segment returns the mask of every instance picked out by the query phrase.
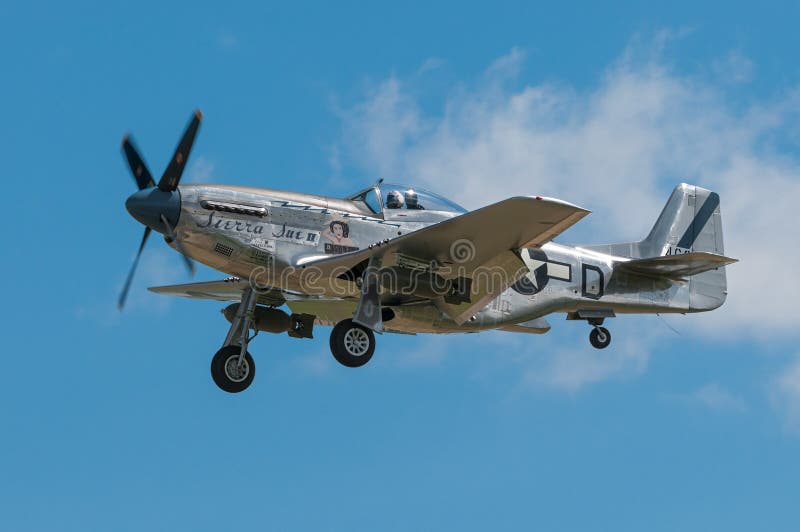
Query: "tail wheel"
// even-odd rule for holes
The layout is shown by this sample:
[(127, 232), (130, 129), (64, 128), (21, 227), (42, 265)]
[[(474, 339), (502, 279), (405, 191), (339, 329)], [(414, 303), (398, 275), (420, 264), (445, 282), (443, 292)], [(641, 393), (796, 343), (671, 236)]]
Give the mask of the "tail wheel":
[(340, 322), (333, 328), (330, 338), (330, 346), (332, 354), (338, 362), (347, 367), (360, 367), (370, 361), (375, 349), (375, 339), (373, 331), (355, 323), (350, 318)]
[(224, 391), (231, 393), (237, 393), (242, 391), (249, 387), (253, 380), (255, 375), (255, 364), (249, 352), (245, 352), (244, 358), (239, 362), (241, 348), (240, 346), (231, 345), (221, 348), (214, 356), (211, 363), (211, 371), (212, 377), (217, 386)]
[(611, 342), (611, 334), (606, 328), (602, 327), (595, 327), (590, 334), (590, 342), (592, 346), (598, 349), (603, 349), (607, 347)]

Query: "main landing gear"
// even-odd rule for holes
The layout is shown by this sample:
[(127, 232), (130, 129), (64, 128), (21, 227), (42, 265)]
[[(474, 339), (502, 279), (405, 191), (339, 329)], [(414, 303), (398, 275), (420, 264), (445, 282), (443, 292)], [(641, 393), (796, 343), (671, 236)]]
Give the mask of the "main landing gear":
[(251, 288), (246, 288), (243, 294), (242, 301), (234, 318), (222, 348), (214, 356), (211, 363), (211, 370), (212, 378), (219, 388), (230, 393), (237, 393), (246, 389), (252, 382), (255, 376), (255, 364), (251, 355), (247, 351), (248, 344), (256, 336), (257, 331), (250, 337), (249, 332), (253, 325), (253, 314), (257, 300), (257, 292)]
[[(257, 306), (258, 293), (253, 288), (246, 288), (243, 292), (241, 302), (237, 305), (232, 305), (223, 312), (231, 325), (224, 342), (211, 361), (211, 375), (216, 385), (225, 392), (238, 393), (248, 388), (253, 381), (256, 370), (254, 361), (247, 349), (249, 344), (255, 337), (259, 330), (278, 332), (286, 331), (291, 336), (299, 338), (312, 338), (311, 332), (314, 322), (314, 315), (294, 314), (289, 317), (278, 311)], [(345, 319), (337, 324), (332, 330), (330, 338), (330, 347), (334, 357), (341, 364), (348, 367), (359, 367), (369, 362), (375, 350), (376, 343), (373, 331), (369, 328), (356, 323), (351, 319)]]
[(370, 360), (374, 352), (376, 343), (373, 331), (356, 323), (351, 319), (345, 319), (337, 324), (332, 330), (330, 338), (330, 348), (335, 359), (344, 366), (353, 368), (362, 366)]

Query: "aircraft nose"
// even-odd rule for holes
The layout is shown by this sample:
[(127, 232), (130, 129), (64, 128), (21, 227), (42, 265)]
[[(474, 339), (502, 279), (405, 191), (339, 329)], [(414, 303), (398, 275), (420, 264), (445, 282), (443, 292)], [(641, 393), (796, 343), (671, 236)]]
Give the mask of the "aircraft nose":
[(172, 228), (176, 227), (180, 214), (180, 194), (178, 190), (170, 191), (163, 191), (155, 187), (141, 190), (131, 195), (126, 201), (126, 208), (132, 217), (144, 225), (163, 234), (168, 232), (161, 219), (162, 215), (166, 218)]

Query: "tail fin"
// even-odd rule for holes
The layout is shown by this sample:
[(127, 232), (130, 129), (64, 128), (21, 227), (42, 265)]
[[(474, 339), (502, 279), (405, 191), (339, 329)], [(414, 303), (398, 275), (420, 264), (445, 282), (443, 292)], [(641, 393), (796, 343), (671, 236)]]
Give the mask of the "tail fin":
[(723, 255), (724, 251), (721, 220), (720, 199), (717, 193), (692, 185), (680, 184), (674, 190), (662, 212), (646, 239), (639, 243), (639, 251), (642, 257), (651, 257), (687, 253), (692, 251), (707, 252)]
[[(723, 238), (719, 194), (693, 185), (681, 184), (676, 187), (647, 237), (643, 241), (613, 244), (580, 246), (592, 250), (635, 259), (626, 269), (640, 271), (646, 268), (651, 274), (659, 269), (665, 271), (664, 276), (669, 276), (678, 271), (685, 276), (689, 276), (689, 294), (688, 311), (712, 310), (723, 304), (727, 293), (727, 282), (723, 265), (734, 260), (724, 257)], [(688, 254), (693, 254), (680, 260), (643, 260), (667, 256)], [(713, 261), (697, 261), (706, 254), (714, 254)], [(719, 268), (709, 264), (714, 261), (719, 262)], [(700, 269), (698, 273), (691, 272)]]
[[(700, 252), (712, 253), (720, 256), (724, 255), (723, 236), (719, 194), (693, 185), (681, 184), (676, 187), (648, 236), (638, 244), (639, 257), (655, 257)], [(713, 309), (722, 305), (727, 295), (727, 282), (724, 268), (720, 267), (694, 275), (689, 278), (690, 309), (700, 311)]]

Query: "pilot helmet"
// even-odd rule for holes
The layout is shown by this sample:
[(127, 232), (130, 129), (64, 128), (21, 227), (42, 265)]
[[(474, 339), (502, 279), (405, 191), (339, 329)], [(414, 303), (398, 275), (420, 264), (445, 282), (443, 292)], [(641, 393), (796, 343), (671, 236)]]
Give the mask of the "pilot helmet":
[(418, 198), (416, 192), (412, 189), (410, 189), (405, 192), (405, 201), (407, 209), (418, 209)]
[(391, 190), (393, 191), (388, 192), (386, 200), (386, 207), (390, 209), (397, 209), (402, 208), (404, 202), (403, 197), (400, 191), (396, 190)]

